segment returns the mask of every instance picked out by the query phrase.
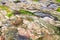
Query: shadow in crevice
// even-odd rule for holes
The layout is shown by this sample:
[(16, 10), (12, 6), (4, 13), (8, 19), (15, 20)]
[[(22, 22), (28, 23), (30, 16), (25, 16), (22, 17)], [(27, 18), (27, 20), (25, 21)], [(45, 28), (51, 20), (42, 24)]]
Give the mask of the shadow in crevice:
[(28, 38), (25, 36), (18, 35), (15, 40), (17, 39), (18, 40), (30, 40), (30, 38)]

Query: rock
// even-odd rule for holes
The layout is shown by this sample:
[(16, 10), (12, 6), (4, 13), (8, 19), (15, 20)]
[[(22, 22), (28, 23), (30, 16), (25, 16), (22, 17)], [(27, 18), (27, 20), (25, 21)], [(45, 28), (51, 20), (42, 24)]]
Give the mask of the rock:
[(58, 20), (58, 18), (51, 15), (47, 13), (35, 12), (34, 14), (37, 16), (42, 17), (40, 18), (48, 17), (55, 20)]
[(0, 36), (0, 40), (4, 40), (4, 37), (2, 36)]
[(52, 19), (48, 17), (44, 17), (43, 20), (50, 23), (50, 24), (55, 25), (56, 22)]
[(20, 13), (20, 12), (16, 10), (12, 13), (15, 15), (19, 15)]
[(5, 40), (14, 40), (14, 39), (17, 35), (18, 30), (15, 28), (10, 27), (9, 28), (8, 27), (6, 31), (5, 29), (3, 33), (4, 33)]
[[(1, 9), (1, 6), (0, 7), (0, 26), (1, 30), (0, 28), (0, 40), (4, 40), (2, 38), (4, 37), (1, 37), (2, 34), (3, 34), (5, 38), (5, 40), (28, 40), (32, 39), (33, 40), (37, 39), (37, 40), (39, 39), (37, 38), (42, 38), (38, 40), (42, 40), (60, 40), (60, 30), (57, 28), (59, 26), (60, 28), (60, 20), (57, 19), (60, 18), (59, 14), (60, 16), (60, 12), (57, 12), (56, 9), (59, 5), (56, 5), (59, 3), (55, 3), (54, 0), (39, 0), (39, 3), (37, 0), (37, 2), (33, 0), (4, 0), (0, 0), (1, 1), (0, 4), (1, 5), (4, 5), (9, 7), (10, 8), (6, 10), (8, 11), (4, 10), (7, 8), (5, 7)], [(29, 13), (25, 12), (23, 12), (23, 10), (21, 11), (24, 13), (18, 12), (19, 10), (20, 12), (22, 8), (23, 9), (25, 10), (33, 13), (36, 15), (28, 15)], [(13, 11), (14, 11), (12, 16), (9, 18), (6, 17), (6, 14), (12, 11)], [(26, 13), (28, 14), (26, 15), (27, 14), (23, 14)], [(54, 36), (57, 35), (59, 36)], [(2, 33), (1, 35), (1, 31)], [(58, 37), (59, 39), (57, 39)]]
[(22, 18), (18, 17), (16, 19), (15, 17), (12, 21), (11, 19), (11, 22), (13, 25), (18, 25), (23, 23), (23, 22)]
[(54, 10), (55, 10), (59, 7), (55, 4), (51, 4), (47, 7)]
[(16, 40), (28, 40), (30, 39), (25, 36), (18, 35), (15, 39)]

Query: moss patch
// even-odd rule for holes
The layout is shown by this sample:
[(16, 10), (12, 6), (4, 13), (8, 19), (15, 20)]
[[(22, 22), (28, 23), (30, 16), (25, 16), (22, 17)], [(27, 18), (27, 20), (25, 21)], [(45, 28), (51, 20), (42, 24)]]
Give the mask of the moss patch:
[(35, 15), (31, 12), (27, 11), (23, 9), (22, 9), (18, 11), (22, 14), (25, 14), (28, 15), (26, 14), (31, 15)]
[(56, 0), (56, 2), (60, 2), (60, 0)]
[(60, 6), (56, 11), (60, 12)]
[(32, 1), (38, 2), (40, 0), (34, 0)]

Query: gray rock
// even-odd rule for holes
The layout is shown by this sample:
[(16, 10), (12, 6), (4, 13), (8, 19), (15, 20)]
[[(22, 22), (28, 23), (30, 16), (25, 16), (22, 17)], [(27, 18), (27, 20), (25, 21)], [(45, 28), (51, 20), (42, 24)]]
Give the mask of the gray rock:
[(59, 7), (55, 4), (49, 4), (48, 8), (55, 10)]
[(46, 13), (36, 12), (34, 14), (40, 17), (45, 18), (43, 17), (48, 17), (54, 19), (54, 20), (58, 20), (58, 18)]

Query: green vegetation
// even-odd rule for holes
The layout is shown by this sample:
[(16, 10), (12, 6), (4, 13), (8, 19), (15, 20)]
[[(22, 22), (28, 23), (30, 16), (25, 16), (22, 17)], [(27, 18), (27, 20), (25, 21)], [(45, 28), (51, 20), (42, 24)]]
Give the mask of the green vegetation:
[(5, 6), (0, 6), (0, 9), (6, 10), (10, 7)]
[(56, 2), (60, 2), (60, 0), (56, 0)]
[(34, 0), (32, 1), (38, 2), (40, 0)]
[(5, 10), (7, 12), (7, 16), (10, 17), (12, 16), (12, 13), (8, 6), (3, 6), (5, 5), (1, 6), (0, 5), (0, 9)]
[(0, 9), (4, 10), (8, 12), (10, 12), (11, 11), (8, 6), (3, 6), (5, 5), (1, 6), (0, 5)]
[(22, 9), (18, 11), (22, 14), (34, 15), (32, 12), (27, 11), (23, 9)]
[(14, 3), (16, 3), (21, 2), (19, 0), (15, 0)]
[(56, 11), (60, 12), (60, 6)]
[(16, 11), (13, 11), (8, 12), (6, 16), (10, 18), (13, 14), (15, 12), (17, 15), (18, 13), (22, 14), (31, 15), (35, 15), (31, 12), (27, 11), (23, 9), (20, 10), (16, 13)]
[(5, 15), (10, 18), (13, 14), (11, 13), (13, 12), (10, 12)]

